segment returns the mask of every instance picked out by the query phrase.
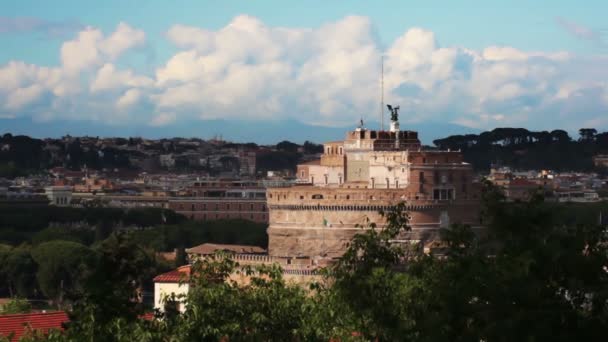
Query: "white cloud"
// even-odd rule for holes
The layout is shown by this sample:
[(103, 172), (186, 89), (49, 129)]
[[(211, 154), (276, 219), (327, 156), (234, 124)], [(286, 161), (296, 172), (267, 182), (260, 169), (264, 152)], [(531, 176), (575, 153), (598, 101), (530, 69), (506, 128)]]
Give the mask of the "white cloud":
[(67, 71), (73, 72), (77, 72), (90, 66), (98, 63), (101, 57), (99, 54), (98, 45), (103, 38), (103, 34), (100, 30), (88, 27), (83, 31), (81, 31), (76, 39), (64, 43), (61, 49), (61, 58), (63, 66)]
[(43, 92), (43, 89), (40, 85), (34, 84), (24, 88), (19, 88), (11, 92), (8, 97), (8, 100), (4, 106), (8, 109), (17, 109), (29, 104), (33, 102), (41, 96)]
[(135, 47), (140, 47), (144, 45), (146, 40), (145, 34), (142, 30), (133, 28), (125, 23), (121, 22), (113, 33), (99, 44), (99, 49), (112, 60), (116, 59), (126, 51)]
[(140, 101), (142, 96), (142, 94), (140, 90), (136, 89), (129, 89), (119, 98), (116, 104), (118, 108), (122, 109), (126, 109), (134, 105)]
[(76, 39), (65, 42), (61, 48), (61, 58), (63, 66), (66, 71), (76, 73), (101, 63), (105, 60), (114, 60), (128, 50), (135, 47), (142, 46), (145, 42), (145, 34), (142, 30), (135, 29), (126, 24), (121, 22), (113, 33), (107, 37), (104, 36), (101, 30), (89, 27), (79, 33)]
[(164, 126), (171, 123), (175, 121), (176, 117), (175, 113), (161, 113), (153, 117), (149, 124), (151, 125), (149, 126)]
[(95, 78), (93, 80), (90, 87), (91, 92), (95, 92), (113, 89), (120, 89), (124, 87), (145, 87), (152, 86), (154, 82), (153, 80), (147, 77), (135, 75), (132, 70), (125, 70), (123, 71), (117, 70), (113, 64), (107, 63), (98, 70)]
[[(121, 22), (112, 33), (105, 34), (97, 28), (87, 27), (61, 46), (61, 66), (45, 67), (14, 61), (0, 67), (0, 102), (5, 104), (3, 115), (37, 115), (49, 118), (87, 116), (93, 119), (115, 121), (125, 124), (147, 124), (161, 126), (179, 120), (218, 118), (274, 119), (293, 118), (319, 125), (338, 125), (354, 123), (362, 116), (368, 120), (378, 120), (380, 89), (380, 58), (385, 55), (385, 102), (401, 105), (404, 124), (416, 121), (452, 122), (480, 128), (491, 128), (495, 126), (524, 125), (534, 128), (560, 127), (575, 129), (582, 122), (604, 124), (603, 114), (608, 110), (608, 57), (598, 56), (580, 57), (567, 52), (524, 51), (508, 46), (490, 46), (477, 51), (461, 47), (441, 46), (433, 31), (412, 27), (384, 48), (375, 33), (372, 22), (367, 17), (351, 16), (314, 28), (271, 27), (254, 17), (244, 15), (236, 17), (223, 28), (215, 30), (176, 24), (166, 32), (166, 37), (178, 50), (166, 60), (157, 65), (153, 73), (143, 74), (123, 66), (121, 55), (146, 44), (146, 33)], [(49, 103), (44, 109), (32, 104)]]

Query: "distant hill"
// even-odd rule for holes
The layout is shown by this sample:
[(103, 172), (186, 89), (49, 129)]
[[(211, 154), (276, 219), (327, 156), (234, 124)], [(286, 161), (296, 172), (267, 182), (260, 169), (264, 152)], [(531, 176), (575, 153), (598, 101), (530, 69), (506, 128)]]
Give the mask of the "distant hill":
[[(285, 140), (301, 143), (307, 140), (319, 143), (342, 139), (346, 131), (353, 129), (356, 125), (337, 127), (314, 126), (294, 120), (272, 121), (259, 121), (213, 120), (180, 122), (161, 127), (155, 127), (143, 125), (136, 128), (123, 126), (105, 124), (89, 121), (71, 121), (63, 120), (47, 122), (35, 122), (28, 118), (19, 118), (15, 119), (0, 119), (0, 133), (22, 134), (38, 138), (63, 136), (69, 134), (73, 136), (132, 137), (138, 136), (150, 138), (193, 137), (208, 139), (220, 134), (225, 140), (239, 142), (254, 142), (260, 144), (273, 144)], [(431, 144), (434, 139), (452, 135), (478, 133), (478, 130), (453, 124), (428, 123), (402, 124), (402, 129), (418, 131), (423, 144)], [(379, 123), (369, 123), (369, 127), (375, 129), (379, 127)]]

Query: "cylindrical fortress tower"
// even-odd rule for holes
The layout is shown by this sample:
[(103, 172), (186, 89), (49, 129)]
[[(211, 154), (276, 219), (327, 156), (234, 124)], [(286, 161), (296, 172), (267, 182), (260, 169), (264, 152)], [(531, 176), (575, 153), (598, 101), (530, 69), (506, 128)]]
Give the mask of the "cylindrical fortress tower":
[(418, 200), (409, 197), (404, 189), (333, 188), (327, 188), (312, 186), (296, 186), (287, 188), (268, 188), (267, 195), (270, 224), (268, 229), (269, 241), (268, 251), (271, 256), (284, 257), (313, 257), (317, 256), (340, 257), (348, 247), (353, 236), (363, 230), (367, 221), (376, 223), (380, 229), (386, 222), (380, 214), (380, 210), (387, 211), (400, 202), (405, 202), (407, 211), (410, 215), (411, 231), (406, 233), (402, 238), (406, 240), (430, 241), (438, 239), (439, 229), (447, 227), (451, 223), (464, 223), (475, 227), (479, 227), (478, 208), (478, 201), (474, 199), (453, 201)]

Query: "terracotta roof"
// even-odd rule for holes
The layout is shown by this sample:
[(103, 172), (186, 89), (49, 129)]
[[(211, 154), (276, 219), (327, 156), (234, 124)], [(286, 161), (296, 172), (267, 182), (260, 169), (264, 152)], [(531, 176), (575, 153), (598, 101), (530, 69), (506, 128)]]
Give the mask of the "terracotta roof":
[(39, 330), (46, 333), (51, 329), (63, 330), (62, 325), (70, 320), (64, 311), (56, 311), (58, 312), (36, 313), (22, 314), (0, 315), (0, 336), (7, 337), (11, 334), (13, 334), (11, 341), (14, 342), (19, 340), (25, 333), (29, 327), (33, 330)]
[(180, 281), (187, 280), (190, 274), (191, 269), (191, 265), (184, 265), (174, 270), (161, 274), (157, 276), (153, 279), (154, 282), (173, 283), (179, 283)]
[(143, 314), (138, 317), (144, 320), (151, 321), (155, 319), (155, 313), (153, 312), (147, 312)]
[(260, 247), (256, 246), (242, 245), (220, 244), (205, 243), (185, 250), (190, 254), (208, 255), (213, 254), (217, 251), (225, 251), (237, 253), (242, 254), (262, 254), (266, 253), (266, 250)]

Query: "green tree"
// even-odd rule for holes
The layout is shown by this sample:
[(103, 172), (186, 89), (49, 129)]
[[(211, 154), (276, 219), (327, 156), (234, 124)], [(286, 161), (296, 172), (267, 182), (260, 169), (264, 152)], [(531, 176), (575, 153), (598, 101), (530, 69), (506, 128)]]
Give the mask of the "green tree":
[(31, 311), (32, 307), (29, 301), (21, 298), (15, 297), (2, 306), (0, 310), (0, 314), (17, 314), (28, 313)]
[(130, 325), (135, 323), (139, 315), (143, 314), (143, 308), (140, 301), (140, 289), (145, 279), (152, 279), (154, 261), (147, 252), (133, 242), (129, 234), (121, 232), (115, 232), (98, 246), (96, 250), (96, 257), (84, 275), (83, 286), (84, 290), (82, 296), (77, 298), (72, 315), (73, 322), (69, 328), (75, 336), (95, 336), (95, 340), (114, 340), (116, 331), (109, 328), (115, 323)]
[(75, 242), (69, 241), (56, 240), (43, 243), (33, 248), (32, 255), (38, 266), (36, 277), (41, 290), (44, 295), (62, 305), (66, 294), (80, 291), (81, 281), (81, 276), (84, 266), (91, 261), (94, 252), (84, 245)]
[(387, 218), (387, 226), (380, 230), (373, 222), (367, 222), (366, 230), (355, 236), (346, 252), (331, 270), (333, 284), (330, 289), (339, 302), (338, 307), (346, 309), (341, 314), (349, 318), (342, 332), (347, 337), (349, 333), (358, 332), (367, 340), (379, 339), (384, 340), (401, 340), (411, 335), (412, 323), (406, 309), (412, 299), (411, 293), (416, 287), (416, 281), (403, 272), (402, 265), (406, 257), (413, 257), (416, 253), (416, 249), (392, 243), (399, 235), (409, 230), (409, 217), (405, 210), (405, 203), (400, 203), (395, 209), (382, 214)]
[(8, 288), (9, 284), (8, 275), (5, 270), (3, 266), (6, 265), (6, 260), (10, 254), (11, 250), (12, 250), (12, 246), (4, 244), (0, 244), (0, 295), (8, 293)]
[(11, 249), (3, 264), (0, 266), (3, 272), (6, 276), (10, 296), (17, 296), (26, 298), (32, 295), (35, 295), (37, 290), (36, 279), (37, 264), (32, 257), (28, 246), (21, 246)]
[[(286, 284), (282, 277), (282, 271), (278, 266), (253, 268), (241, 267), (236, 263), (219, 254), (213, 257), (205, 259), (193, 266), (192, 286), (185, 300), (186, 310), (174, 329), (177, 340), (190, 341), (214, 341), (224, 339), (232, 341), (273, 341), (306, 340), (302, 324), (307, 316), (312, 314), (306, 293), (301, 287)], [(234, 274), (250, 277), (250, 281), (246, 285), (239, 284), (229, 277)]]

